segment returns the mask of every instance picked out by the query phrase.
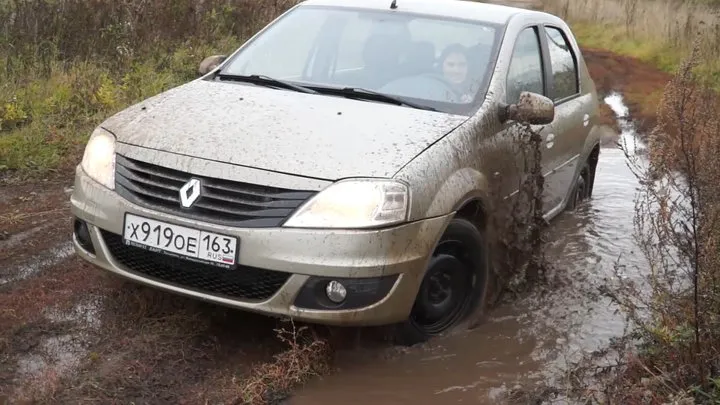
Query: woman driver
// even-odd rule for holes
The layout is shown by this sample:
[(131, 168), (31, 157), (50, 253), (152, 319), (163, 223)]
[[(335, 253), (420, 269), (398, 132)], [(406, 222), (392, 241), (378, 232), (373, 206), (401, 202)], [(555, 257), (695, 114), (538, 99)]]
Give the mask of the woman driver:
[(451, 85), (456, 94), (460, 96), (460, 101), (466, 103), (472, 101), (473, 97), (469, 92), (469, 86), (467, 82), (468, 76), (468, 64), (467, 49), (460, 44), (452, 44), (445, 48), (440, 57), (442, 73), (444, 77)]

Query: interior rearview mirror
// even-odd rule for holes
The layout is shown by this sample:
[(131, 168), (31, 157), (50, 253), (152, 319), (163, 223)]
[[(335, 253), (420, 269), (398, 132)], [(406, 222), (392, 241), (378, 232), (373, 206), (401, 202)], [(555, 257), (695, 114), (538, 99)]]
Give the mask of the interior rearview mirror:
[(208, 57), (203, 60), (199, 66), (198, 71), (199, 75), (204, 75), (215, 69), (219, 65), (228, 57), (225, 55), (214, 55)]
[(522, 123), (526, 123), (534, 125), (544, 125), (552, 123), (554, 119), (555, 110), (553, 101), (546, 97), (536, 93), (523, 91), (520, 95), (518, 102), (514, 104), (500, 106), (500, 117), (501, 121), (513, 120)]

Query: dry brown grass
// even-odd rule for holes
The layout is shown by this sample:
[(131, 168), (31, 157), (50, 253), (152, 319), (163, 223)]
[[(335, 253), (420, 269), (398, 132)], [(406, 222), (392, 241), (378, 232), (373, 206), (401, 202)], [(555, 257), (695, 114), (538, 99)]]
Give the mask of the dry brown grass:
[(52, 61), (77, 61), (126, 62), (145, 57), (160, 50), (170, 51), (181, 44), (211, 42), (230, 36), (238, 38), (247, 38), (280, 13), (297, 2), (293, 0), (263, 1), (239, 0), (224, 1), (220, 0), (156, 0), (152, 1), (134, 0), (109, 1), (105, 0), (36, 0), (4, 1), (0, 10), (0, 20), (5, 22), (0, 28), (0, 53), (6, 61), (5, 67), (7, 78), (14, 80), (23, 79), (27, 68), (49, 69)]
[(275, 355), (273, 361), (261, 364), (254, 368), (249, 378), (243, 381), (239, 388), (240, 395), (236, 403), (251, 405), (265, 405), (274, 403), (287, 397), (293, 388), (305, 383), (310, 378), (327, 373), (331, 360), (332, 350), (330, 344), (313, 330), (305, 326), (298, 328), (292, 321), (289, 328), (279, 328), (275, 330), (279, 339), (288, 346), (287, 350), (281, 352)]
[(703, 85), (693, 73), (703, 47), (698, 46), (667, 85), (658, 109), (658, 124), (648, 137), (649, 151), (649, 166), (639, 173), (642, 186), (635, 222), (638, 242), (650, 265), (647, 277), (650, 293), (644, 294), (630, 284), (620, 283), (619, 290), (608, 292), (628, 313), (636, 327), (634, 334), (642, 343), (640, 351), (627, 357), (628, 363), (619, 376), (619, 384), (610, 395), (623, 403), (637, 403), (651, 392), (650, 397), (658, 401), (672, 398), (692, 397), (703, 403), (716, 403), (720, 398), (720, 254), (718, 242), (720, 238), (720, 165), (717, 159), (720, 154), (720, 99), (716, 93)]
[(709, 81), (713, 87), (720, 90), (720, 8), (716, 5), (690, 1), (670, 0), (543, 0), (544, 8), (548, 11), (567, 19), (570, 23), (582, 46), (605, 49), (625, 55), (636, 57), (651, 63), (668, 72), (674, 72), (698, 39), (700, 48), (698, 72), (703, 79)]
[(195, 78), (199, 64), (208, 55), (230, 52), (274, 18), (295, 4), (294, 0), (255, 1), (251, 0), (159, 0), (155, 1), (135, 0), (0, 0), (0, 153), (0, 180), (46, 176), (50, 172), (70, 174), (80, 158), (87, 138), (94, 127), (112, 114), (134, 103)]
[(655, 170), (664, 172), (677, 169), (684, 178), (696, 180), (701, 183), (697, 186), (701, 192), (717, 195), (716, 183), (720, 176), (720, 165), (717, 157), (720, 152), (720, 99), (717, 94), (699, 85), (687, 71), (694, 66), (696, 59), (692, 58), (690, 63), (683, 67), (680, 73), (668, 84), (663, 99), (658, 108), (659, 123), (649, 138), (652, 163)]
[(573, 22), (587, 20), (602, 24), (622, 25), (628, 37), (639, 40), (651, 39), (687, 49), (693, 46), (697, 38), (701, 38), (701, 52), (709, 57), (720, 56), (720, 12), (716, 6), (688, 1), (668, 0), (543, 0), (544, 6), (550, 11)]
[[(701, 48), (697, 46), (665, 88), (658, 109), (657, 125), (647, 138), (649, 157), (628, 156), (641, 185), (636, 203), (635, 238), (649, 265), (648, 269), (638, 269), (644, 277), (643, 283), (637, 284), (619, 274), (601, 290), (621, 308), (631, 322), (629, 333), (608, 349), (590, 355), (569, 372), (567, 392), (590, 403), (653, 404), (678, 403), (718, 403), (720, 399), (720, 228), (720, 165), (717, 158), (720, 154), (720, 100), (716, 93), (705, 87), (693, 72)], [(608, 356), (611, 365), (599, 368), (599, 359)], [(620, 261), (618, 271), (624, 267)]]

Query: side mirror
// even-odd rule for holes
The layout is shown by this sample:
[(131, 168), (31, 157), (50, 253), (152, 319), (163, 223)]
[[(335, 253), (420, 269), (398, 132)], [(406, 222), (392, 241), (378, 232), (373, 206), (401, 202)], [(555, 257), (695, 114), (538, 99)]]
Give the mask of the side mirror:
[(203, 60), (199, 66), (198, 71), (199, 75), (203, 76), (213, 70), (224, 61), (228, 57), (225, 55), (215, 55), (207, 57)]
[(555, 114), (555, 110), (553, 101), (546, 97), (536, 93), (523, 91), (520, 95), (518, 102), (514, 104), (500, 106), (500, 118), (502, 122), (509, 120), (536, 125), (545, 125), (553, 122)]

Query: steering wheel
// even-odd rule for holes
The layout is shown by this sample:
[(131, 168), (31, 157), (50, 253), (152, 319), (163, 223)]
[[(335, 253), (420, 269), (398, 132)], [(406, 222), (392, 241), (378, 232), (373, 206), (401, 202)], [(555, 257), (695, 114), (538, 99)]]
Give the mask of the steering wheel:
[(441, 74), (434, 72), (430, 72), (419, 75), (424, 78), (429, 78), (441, 84), (447, 91), (447, 93), (452, 94), (452, 99), (449, 101), (456, 102), (460, 102), (462, 94), (459, 93), (457, 88), (451, 83)]
[(449, 82), (441, 75), (433, 72), (429, 72), (413, 76), (395, 80), (383, 86), (380, 90), (388, 93), (415, 98), (457, 103), (460, 102), (461, 96), (450, 82)]

